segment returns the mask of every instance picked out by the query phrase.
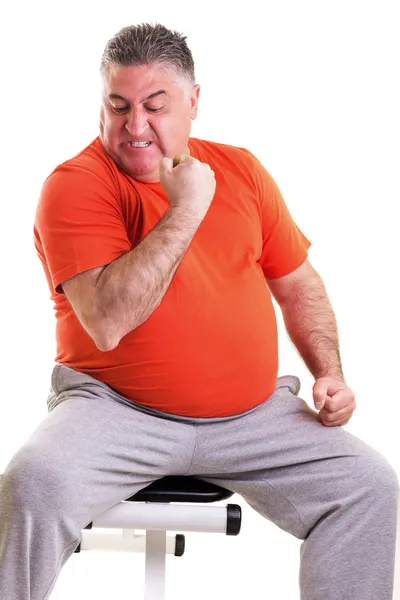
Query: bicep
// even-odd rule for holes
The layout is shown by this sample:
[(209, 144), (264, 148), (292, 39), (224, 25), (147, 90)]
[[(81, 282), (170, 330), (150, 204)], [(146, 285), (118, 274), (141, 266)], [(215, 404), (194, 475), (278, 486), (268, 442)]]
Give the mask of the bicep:
[(46, 181), (42, 190), (35, 217), (35, 241), (37, 250), (50, 275), (53, 294), (61, 293), (61, 284), (77, 275), (91, 271), (92, 274), (81, 276), (86, 282), (96, 281), (103, 264), (105, 266), (132, 248), (127, 230), (127, 226), (117, 190), (111, 187), (105, 176), (99, 183), (99, 177), (90, 171), (83, 173), (66, 166), (62, 172), (55, 172)]
[(262, 236), (262, 248), (259, 262), (266, 278), (280, 278), (294, 271), (307, 257), (307, 253), (311, 243), (303, 233), (294, 221), (277, 184), (270, 174), (261, 163), (256, 161), (254, 174), (260, 209), (260, 220)]

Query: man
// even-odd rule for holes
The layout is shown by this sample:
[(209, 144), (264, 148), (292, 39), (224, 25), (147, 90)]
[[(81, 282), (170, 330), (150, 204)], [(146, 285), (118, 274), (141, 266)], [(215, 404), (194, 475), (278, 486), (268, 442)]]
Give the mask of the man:
[[(60, 570), (79, 543), (81, 530), (98, 514), (166, 474), (194, 475), (235, 491), (266, 518), (304, 542), (301, 547), (300, 591), (302, 600), (390, 600), (393, 589), (398, 480), (391, 466), (378, 452), (343, 429), (355, 408), (354, 394), (345, 381), (341, 367), (335, 319), (322, 282), (306, 257), (310, 243), (293, 221), (273, 179), (249, 150), (189, 137), (192, 118), (196, 118), (200, 87), (195, 83), (193, 59), (184, 37), (161, 26), (145, 24), (122, 29), (106, 46), (102, 61), (103, 93), (99, 136), (77, 156), (57, 167), (44, 184), (35, 219), (35, 242), (55, 305), (57, 324), (57, 353), (48, 400), (49, 414), (9, 463), (0, 483), (0, 597), (9, 600), (42, 600), (49, 597)], [(316, 413), (298, 395), (300, 383), (296, 376), (278, 377), (277, 331), (271, 292), (281, 308), (289, 334), (315, 379), (313, 391)]]

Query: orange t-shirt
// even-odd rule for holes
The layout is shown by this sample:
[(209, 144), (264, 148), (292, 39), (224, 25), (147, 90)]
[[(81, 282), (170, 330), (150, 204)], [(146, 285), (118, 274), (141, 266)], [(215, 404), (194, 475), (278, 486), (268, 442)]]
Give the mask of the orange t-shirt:
[(62, 290), (61, 283), (81, 272), (108, 264), (135, 247), (156, 225), (169, 208), (168, 199), (160, 183), (140, 183), (119, 169), (104, 150), (101, 140), (97, 138), (78, 155), (58, 166), (45, 181), (37, 207), (34, 226), (35, 246), (44, 269), (56, 313), (57, 361), (104, 382), (123, 396), (140, 404), (173, 414), (196, 417), (214, 417), (240, 414), (262, 403), (273, 393), (278, 372), (277, 322), (271, 297), (265, 278), (281, 277), (293, 271), (305, 261), (310, 243), (293, 221), (275, 182), (258, 160), (248, 150), (190, 137), (189, 146), (191, 155), (212, 167), (216, 178), (216, 192), (209, 209), (180, 264), (160, 305), (142, 325), (126, 335), (115, 349), (104, 353), (98, 349), (79, 321)]

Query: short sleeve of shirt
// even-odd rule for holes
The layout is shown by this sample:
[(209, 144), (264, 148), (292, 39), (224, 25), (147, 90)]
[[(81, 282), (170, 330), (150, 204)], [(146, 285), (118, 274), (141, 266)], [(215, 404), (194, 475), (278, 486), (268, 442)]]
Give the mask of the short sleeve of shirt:
[(35, 246), (40, 259), (48, 269), (54, 292), (63, 293), (61, 283), (81, 272), (108, 264), (123, 254), (132, 249), (126, 230), (118, 196), (118, 187), (107, 174), (77, 165), (66, 163), (56, 169), (48, 178), (43, 185), (36, 211), (34, 228)]
[(275, 181), (258, 159), (247, 150), (253, 161), (254, 175), (257, 191), (259, 195), (262, 224), (262, 237), (263, 241), (262, 252), (259, 262), (267, 279), (283, 277), (298, 268), (307, 258), (311, 243), (295, 223)]

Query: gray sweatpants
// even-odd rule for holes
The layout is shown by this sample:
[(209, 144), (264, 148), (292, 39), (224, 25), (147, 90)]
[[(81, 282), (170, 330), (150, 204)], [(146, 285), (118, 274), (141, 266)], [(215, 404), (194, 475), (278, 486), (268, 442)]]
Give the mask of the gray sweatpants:
[(302, 600), (392, 600), (399, 482), (395, 472), (382, 455), (341, 427), (324, 427), (316, 414), (298, 395), (300, 383), (296, 376), (279, 377), (273, 395), (260, 407), (234, 418), (212, 419), (177, 418), (153, 411), (143, 411), (99, 381), (62, 365), (56, 365), (52, 375), (52, 389), (48, 397), (49, 414), (12, 458), (0, 480), (0, 598), (6, 600), (43, 600), (49, 598), (60, 570), (79, 543), (82, 529), (103, 511), (132, 495), (155, 480), (169, 474), (193, 475), (228, 488), (239, 494), (256, 510), (283, 530), (302, 540), (299, 583)]

